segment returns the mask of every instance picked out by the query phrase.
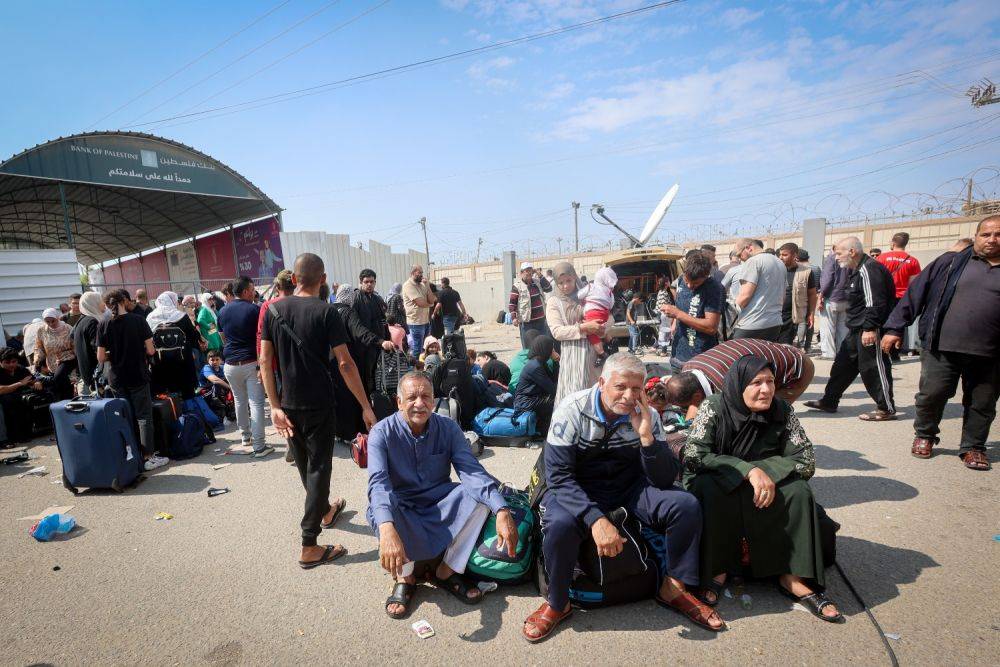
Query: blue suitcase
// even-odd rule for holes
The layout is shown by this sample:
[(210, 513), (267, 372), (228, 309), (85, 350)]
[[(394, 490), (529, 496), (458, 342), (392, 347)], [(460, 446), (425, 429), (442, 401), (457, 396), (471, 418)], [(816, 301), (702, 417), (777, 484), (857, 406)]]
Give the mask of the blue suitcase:
[(134, 434), (130, 407), (126, 400), (119, 398), (89, 400), (77, 399), (52, 403), (50, 409), (63, 470), (62, 479), (64, 487), (76, 494), (79, 488), (110, 488), (120, 492), (135, 481), (142, 469), (142, 455)]

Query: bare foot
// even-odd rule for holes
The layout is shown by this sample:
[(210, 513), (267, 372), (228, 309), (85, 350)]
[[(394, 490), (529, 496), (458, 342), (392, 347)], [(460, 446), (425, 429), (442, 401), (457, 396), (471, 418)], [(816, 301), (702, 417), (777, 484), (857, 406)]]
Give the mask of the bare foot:
[[(661, 599), (668, 602), (687, 592), (685, 585), (678, 580), (671, 577), (665, 577), (660, 589), (659, 594)], [(726, 625), (717, 612), (713, 610), (711, 614), (706, 620), (709, 626), (715, 630), (720, 630)]]

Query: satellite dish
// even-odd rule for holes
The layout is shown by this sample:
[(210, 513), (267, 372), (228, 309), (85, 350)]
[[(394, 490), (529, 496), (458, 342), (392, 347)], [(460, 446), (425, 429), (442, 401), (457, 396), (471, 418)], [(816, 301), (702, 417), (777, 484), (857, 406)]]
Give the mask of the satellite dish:
[(638, 239), (640, 246), (645, 244), (653, 235), (656, 232), (673, 200), (676, 196), (679, 189), (679, 184), (674, 184), (667, 192), (656, 207), (648, 219)]

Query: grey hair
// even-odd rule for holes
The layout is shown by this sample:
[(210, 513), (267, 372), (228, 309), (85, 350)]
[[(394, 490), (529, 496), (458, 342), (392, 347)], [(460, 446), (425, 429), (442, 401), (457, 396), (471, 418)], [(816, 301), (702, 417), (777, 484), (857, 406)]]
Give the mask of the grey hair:
[(432, 398), (434, 393), (433, 382), (428, 374), (422, 371), (415, 371), (406, 372), (400, 379), (397, 388), (397, 396), (402, 399), (403, 395), (403, 387), (406, 382), (418, 380), (427, 382), (431, 388)]
[(646, 372), (645, 367), (641, 359), (630, 353), (626, 352), (618, 352), (608, 357), (604, 364), (601, 376), (605, 381), (609, 380), (614, 373), (625, 374), (637, 374), (644, 377)]
[(855, 236), (850, 236), (841, 240), (838, 244), (848, 250), (852, 249), (860, 254), (864, 252), (863, 244), (859, 238)]

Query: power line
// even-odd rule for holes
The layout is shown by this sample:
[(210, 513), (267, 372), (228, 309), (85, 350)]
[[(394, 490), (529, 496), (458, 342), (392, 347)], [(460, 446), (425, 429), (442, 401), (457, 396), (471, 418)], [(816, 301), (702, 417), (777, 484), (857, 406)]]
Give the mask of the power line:
[(156, 88), (172, 79), (220, 48), (279, 9), (288, 4), (292, 0), (284, 0), (267, 11), (242, 28), (230, 35), (226, 38), (176, 70), (166, 77), (158, 81), (90, 125), (85, 130), (90, 130), (111, 116), (124, 109)]
[(153, 124), (149, 123), (136, 124), (136, 121), (157, 110), (222, 72), (245, 59), (254, 53), (267, 46), (298, 27), (311, 20), (327, 10), (337, 4), (341, 0), (332, 0), (311, 14), (293, 24), (276, 35), (244, 53), (235, 59), (167, 99), (156, 105), (129, 122), (124, 128), (135, 127)]
[(201, 111), (175, 115), (143, 123), (133, 123), (125, 127), (139, 127), (157, 124), (177, 119), (194, 117), (251, 105), (257, 108), (270, 104), (322, 93), (334, 88), (361, 83), (391, 75), (399, 74), (417, 69), (548, 38), (648, 12), (684, 2), (684, 0), (668, 0), (661, 2), (550, 30), (431, 58), (334, 81)]

